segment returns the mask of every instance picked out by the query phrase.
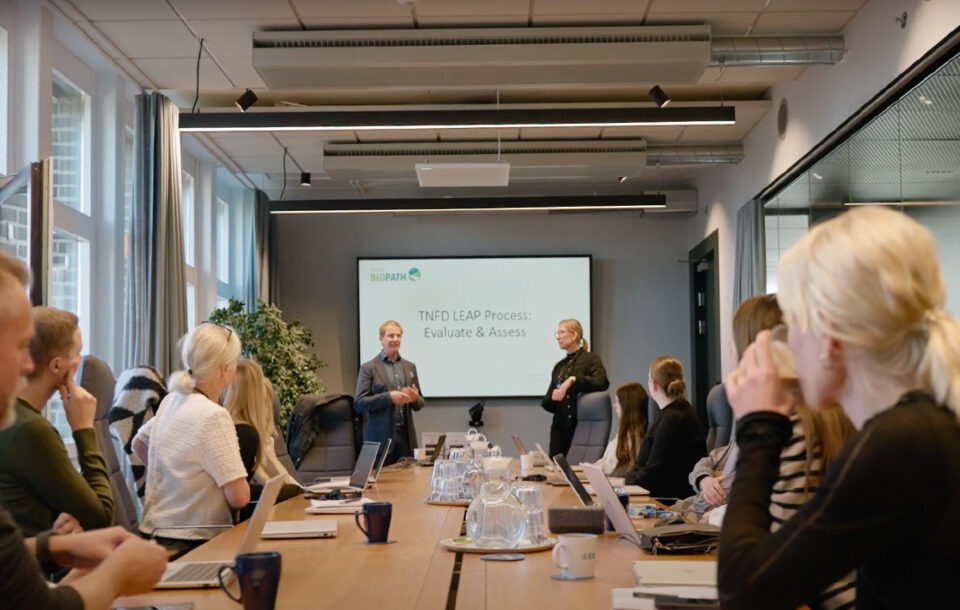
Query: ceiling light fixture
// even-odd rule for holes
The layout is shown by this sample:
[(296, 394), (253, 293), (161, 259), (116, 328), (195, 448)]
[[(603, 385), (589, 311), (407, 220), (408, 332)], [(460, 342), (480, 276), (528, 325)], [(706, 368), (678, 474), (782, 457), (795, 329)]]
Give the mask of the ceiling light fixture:
[(248, 88), (235, 102), (235, 104), (243, 113), (259, 100), (252, 90)]
[(301, 172), (300, 185), (303, 186), (311, 186), (311, 172)]
[(880, 202), (846, 202), (842, 204), (845, 206), (900, 206), (906, 207), (915, 206), (930, 206), (959, 205), (960, 201), (952, 200), (932, 200), (930, 201), (902, 201)]
[(664, 108), (670, 104), (672, 100), (661, 88), (659, 85), (654, 85), (649, 91), (649, 95), (659, 108)]
[(735, 125), (735, 108), (731, 106), (703, 106), (699, 107), (673, 107), (666, 109), (636, 107), (626, 108), (471, 109), (451, 110), (394, 110), (279, 112), (259, 112), (239, 114), (231, 112), (209, 112), (180, 116), (180, 132), (314, 131), (344, 131), (403, 130), (564, 127), (614, 127), (692, 125)]
[(619, 176), (618, 182), (622, 184), (628, 180), (628, 176), (621, 176), (620, 178)]
[(661, 194), (617, 195), (563, 197), (559, 196), (539, 197), (489, 197), (455, 198), (448, 197), (430, 198), (327, 200), (300, 200), (293, 202), (271, 202), (271, 214), (320, 214), (375, 213), (479, 212), (502, 211), (625, 211), (667, 208), (666, 196)]

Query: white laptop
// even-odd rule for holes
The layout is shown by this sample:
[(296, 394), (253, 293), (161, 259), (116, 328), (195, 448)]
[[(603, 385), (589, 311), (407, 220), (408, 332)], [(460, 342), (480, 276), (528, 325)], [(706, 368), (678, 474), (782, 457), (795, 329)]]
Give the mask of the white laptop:
[(583, 464), (583, 471), (597, 497), (599, 503), (603, 508), (608, 518), (619, 535), (631, 541), (640, 547), (641, 537), (631, 520), (626, 510), (620, 503), (615, 491), (609, 482), (606, 476), (600, 468), (590, 464)]
[(378, 454), (380, 443), (368, 441), (364, 443), (356, 462), (352, 475), (348, 477), (336, 477), (326, 481), (322, 481), (308, 486), (308, 490), (320, 492), (338, 490), (343, 491), (357, 491), (362, 492), (365, 488), (368, 481)]
[(323, 520), (270, 521), (265, 524), (261, 537), (265, 539), (287, 539), (310, 538), (334, 538), (337, 534), (337, 520)]
[(553, 470), (553, 463), (551, 458), (547, 452), (540, 443), (535, 443), (536, 448), (540, 455), (540, 456), (544, 463), (544, 468), (549, 471)]
[(249, 520), (236, 552), (226, 559), (207, 561), (176, 561), (168, 563), (163, 576), (154, 588), (206, 588), (219, 586), (217, 575), (221, 567), (232, 565), (234, 555), (252, 552), (270, 515), (282, 485), (283, 477), (279, 475), (268, 481), (264, 487), (254, 512)]
[(368, 480), (368, 486), (376, 483), (380, 472), (386, 460), (392, 445), (392, 438), (388, 438), (383, 451), (380, 455), (380, 457), (376, 464), (372, 473)]

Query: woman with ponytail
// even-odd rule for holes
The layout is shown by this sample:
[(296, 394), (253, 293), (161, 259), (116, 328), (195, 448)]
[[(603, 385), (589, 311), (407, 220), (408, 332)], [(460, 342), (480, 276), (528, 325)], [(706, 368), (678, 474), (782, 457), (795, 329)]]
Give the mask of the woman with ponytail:
[(229, 327), (205, 321), (180, 340), (181, 358), (187, 370), (173, 373), (168, 380), (168, 393), (161, 403), (155, 416), (140, 428), (133, 441), (133, 449), (147, 467), (144, 503), (140, 531), (178, 554), (197, 546), (216, 535), (220, 530), (204, 526), (232, 526), (232, 511), (242, 509), (250, 501), (250, 490), (233, 421), (229, 413), (216, 402), (220, 394), (233, 380), (241, 350), (241, 344), (235, 332)]
[(686, 391), (682, 366), (677, 360), (671, 357), (663, 356), (654, 360), (649, 368), (648, 383), (649, 393), (660, 408), (660, 413), (648, 430), (641, 443), (634, 468), (626, 474), (626, 484), (643, 486), (655, 497), (675, 499), (687, 497), (690, 488), (687, 477), (692, 468), (705, 453), (705, 439), (693, 406), (685, 399)]
[(541, 404), (544, 409), (553, 414), (550, 437), (549, 452), (551, 457), (561, 453), (565, 456), (571, 445), (577, 421), (577, 397), (583, 393), (608, 390), (609, 383), (604, 366), (599, 356), (592, 352), (587, 351), (588, 347), (581, 324), (575, 319), (560, 320), (555, 336), (559, 348), (568, 354), (553, 367), (550, 384)]
[(803, 401), (812, 408), (842, 408), (857, 430), (828, 468), (816, 492), (775, 533), (770, 531), (769, 495), (777, 479), (781, 448), (791, 440), (789, 414), (797, 401), (782, 385), (772, 358), (770, 332), (761, 333), (725, 386), (738, 422), (739, 464), (720, 539), (718, 583), (723, 608), (793, 608), (804, 603), (812, 605), (826, 585), (853, 569), (857, 569), (857, 608), (960, 608), (960, 590), (953, 586), (956, 550), (960, 544), (960, 426), (960, 322), (943, 311), (945, 295), (934, 242), (928, 230), (901, 213), (879, 207), (854, 210), (817, 225), (782, 256), (778, 272), (779, 302), (789, 329), (787, 342), (796, 364)]

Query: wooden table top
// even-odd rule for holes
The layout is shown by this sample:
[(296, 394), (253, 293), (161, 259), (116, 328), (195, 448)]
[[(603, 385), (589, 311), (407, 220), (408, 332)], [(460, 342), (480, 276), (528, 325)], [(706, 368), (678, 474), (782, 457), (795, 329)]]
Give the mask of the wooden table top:
[[(339, 522), (336, 539), (260, 540), (255, 550), (282, 552), (282, 569), (277, 602), (277, 609), (316, 607), (437, 610), (449, 608), (455, 554), (439, 545), (441, 539), (459, 536), (466, 508), (428, 505), (423, 499), (429, 495), (431, 468), (413, 467), (398, 471), (382, 471), (377, 486), (364, 494), (372, 499), (390, 501), (393, 505), (390, 538), (397, 543), (382, 545), (366, 545), (364, 535), (355, 525), (353, 515), (307, 515), (303, 510), (308, 501), (298, 497), (277, 505), (270, 520), (333, 519)], [(555, 608), (610, 608), (611, 588), (635, 586), (630, 561), (653, 558), (613, 533), (599, 536), (594, 579), (572, 582), (553, 581), (549, 575), (560, 572), (552, 563), (550, 551), (527, 554), (523, 562), (483, 562), (478, 554), (463, 554), (455, 597), (456, 610)], [(196, 610), (236, 609), (240, 607), (218, 589), (160, 590), (151, 594), (118, 600), (115, 607), (194, 602)], [(244, 525), (229, 530), (184, 557), (193, 560), (230, 559), (236, 551)], [(579, 505), (571, 488), (541, 484), (544, 509), (553, 506), (574, 506)], [(649, 520), (636, 520), (635, 525), (647, 528)], [(646, 498), (633, 497), (632, 503), (645, 502)]]

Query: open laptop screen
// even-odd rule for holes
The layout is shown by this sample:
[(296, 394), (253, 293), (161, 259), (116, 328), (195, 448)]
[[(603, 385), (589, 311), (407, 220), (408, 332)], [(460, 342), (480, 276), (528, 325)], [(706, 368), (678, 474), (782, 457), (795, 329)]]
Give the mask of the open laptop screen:
[(590, 495), (568, 463), (563, 454), (558, 454), (554, 457), (554, 461), (563, 475), (574, 491), (584, 506), (592, 506), (593, 502)]
[(362, 490), (365, 486), (370, 475), (379, 450), (380, 443), (368, 441), (364, 443), (349, 482), (350, 487)]

